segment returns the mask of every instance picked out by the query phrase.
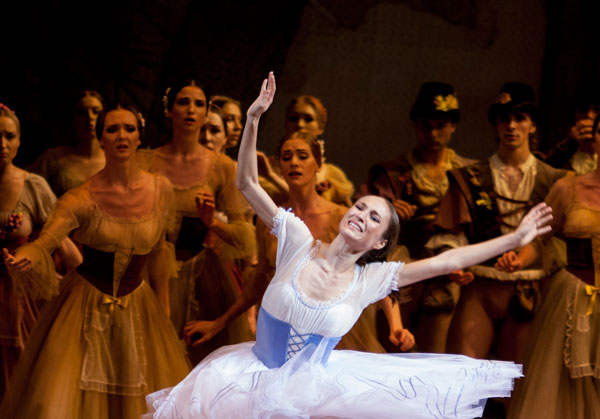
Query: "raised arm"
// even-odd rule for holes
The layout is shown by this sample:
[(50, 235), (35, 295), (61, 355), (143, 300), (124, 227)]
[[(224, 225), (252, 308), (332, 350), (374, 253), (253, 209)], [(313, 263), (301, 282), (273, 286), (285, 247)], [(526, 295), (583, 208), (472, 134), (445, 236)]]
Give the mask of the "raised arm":
[(552, 220), (552, 209), (544, 203), (540, 203), (529, 212), (522, 220), (517, 230), (493, 239), (480, 243), (449, 250), (434, 257), (407, 264), (399, 273), (398, 286), (404, 286), (428, 278), (448, 274), (453, 271), (463, 269), (477, 264), (503, 253), (526, 245), (538, 236), (548, 233), (552, 227), (545, 225)]
[(276, 88), (274, 73), (270, 72), (267, 79), (263, 80), (259, 96), (247, 111), (247, 118), (242, 137), (238, 157), (238, 165), (237, 170), (236, 185), (257, 214), (270, 230), (273, 225), (273, 218), (276, 214), (277, 210), (277, 206), (270, 197), (259, 184), (257, 162), (257, 152), (256, 147), (258, 127), (260, 117), (269, 107), (273, 101)]

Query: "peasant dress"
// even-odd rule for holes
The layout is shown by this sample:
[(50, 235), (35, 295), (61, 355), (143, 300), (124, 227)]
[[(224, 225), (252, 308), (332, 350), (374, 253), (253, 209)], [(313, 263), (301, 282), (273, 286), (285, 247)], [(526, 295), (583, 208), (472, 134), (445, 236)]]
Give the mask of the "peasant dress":
[[(235, 185), (235, 166), (229, 157), (208, 151), (209, 159), (204, 170), (204, 175), (193, 184), (184, 186), (173, 184), (175, 199), (174, 227), (168, 234), (167, 240), (174, 245), (179, 268), (177, 274), (172, 276), (169, 283), (171, 314), (171, 319), (180, 337), (186, 323), (191, 320), (214, 320), (225, 312), (235, 301), (240, 293), (240, 288), (221, 257), (204, 243), (209, 230), (200, 219), (196, 208), (195, 197), (200, 193), (208, 193), (215, 197), (216, 210), (224, 213), (228, 220), (227, 228), (234, 242), (233, 246), (239, 249), (255, 248), (254, 228), (243, 217), (248, 205)], [(214, 350), (224, 345), (248, 341), (254, 338), (247, 321), (242, 315), (232, 322), (210, 341), (196, 347), (189, 347), (189, 356), (192, 363), (196, 364)], [(140, 149), (137, 153), (138, 164), (146, 171), (168, 176), (169, 167), (165, 163), (166, 157), (158, 150)]]
[(535, 314), (531, 339), (524, 365), (525, 378), (518, 382), (510, 407), (508, 418), (562, 418), (583, 419), (600, 417), (600, 306), (598, 295), (600, 291), (600, 208), (594, 208), (581, 201), (575, 192), (581, 177), (568, 177), (556, 183), (545, 201), (553, 208), (553, 230), (567, 243), (567, 267), (550, 278), (543, 304)]
[(295, 417), (397, 418), (400, 412), (406, 418), (471, 418), (481, 415), (486, 398), (508, 396), (512, 389), (514, 378), (521, 375), (519, 366), (510, 362), (477, 360), (460, 355), (432, 354), (378, 354), (333, 349), (344, 334), (348, 332), (366, 305), (381, 299), (402, 284), (402, 262), (355, 265), (354, 279), (344, 291), (329, 301), (313, 300), (304, 294), (298, 280), (299, 274), (315, 254), (318, 247), (306, 225), (293, 215), (279, 208), (274, 220), (273, 232), (277, 237), (277, 270), (263, 298), (258, 320), (256, 341), (223, 347), (210, 355), (176, 386), (147, 396), (150, 414), (157, 418), (224, 418), (237, 417), (260, 418)]
[[(165, 240), (170, 210), (173, 203), (173, 191), (167, 179), (152, 175), (154, 186), (154, 206), (149, 214), (138, 219), (120, 219), (103, 212), (97, 204), (87, 183), (69, 191), (60, 198), (36, 241), (20, 247), (16, 253), (17, 258), (25, 257), (33, 261), (31, 270), (14, 276), (25, 286), (50, 295), (57, 294), (44, 308), (16, 367), (7, 392), (0, 406), (0, 417), (9, 418), (65, 419), (74, 418), (98, 419), (119, 418), (139, 418), (146, 410), (144, 395), (175, 384), (189, 372), (189, 364), (174, 329), (145, 277), (147, 270), (162, 269), (165, 277), (177, 266)], [(84, 262), (60, 281), (60, 291), (50, 253), (71, 231), (82, 246)]]
[[(13, 370), (20, 355), (24, 349), (29, 335), (36, 321), (43, 303), (51, 296), (40, 294), (37, 289), (27, 289), (21, 282), (12, 280), (2, 260), (0, 260), (0, 365), (2, 376), (0, 380), (0, 401), (4, 393)], [(27, 172), (21, 194), (13, 210), (9, 211), (0, 211), (0, 248), (7, 248), (11, 253), (18, 247), (28, 242), (32, 234), (44, 224), (57, 199), (45, 180), (40, 176)]]

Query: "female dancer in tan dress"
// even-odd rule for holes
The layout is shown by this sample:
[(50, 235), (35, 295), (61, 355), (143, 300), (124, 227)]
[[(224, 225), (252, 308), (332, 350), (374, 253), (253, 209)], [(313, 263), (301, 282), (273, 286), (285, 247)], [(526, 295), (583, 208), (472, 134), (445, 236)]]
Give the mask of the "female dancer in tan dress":
[(100, 171), (105, 166), (105, 156), (97, 137), (95, 128), (98, 115), (103, 110), (102, 98), (98, 92), (91, 90), (86, 90), (79, 92), (73, 118), (73, 128), (75, 135), (75, 143), (71, 146), (62, 146), (50, 149), (45, 152), (30, 166), (29, 170), (42, 176), (47, 180), (55, 194), (59, 197), (69, 190), (82, 184), (92, 176)]
[[(552, 225), (554, 234), (565, 240), (567, 247), (567, 267), (550, 278), (544, 288), (545, 296), (543, 304), (535, 314), (533, 332), (524, 365), (525, 378), (518, 382), (511, 402), (509, 418), (566, 418), (583, 419), (600, 417), (600, 305), (597, 300), (600, 289), (600, 168), (585, 175), (576, 177), (566, 177), (556, 182), (545, 201), (553, 208), (554, 218)], [(525, 267), (533, 261), (539, 253), (538, 246), (529, 245), (516, 255), (512, 251), (503, 256), (498, 263), (498, 268), (511, 272)], [(593, 124), (596, 147), (600, 147), (599, 116)]]
[[(178, 333), (182, 333), (186, 322), (198, 319), (216, 319), (233, 303), (239, 294), (239, 288), (218, 255), (202, 244), (209, 230), (224, 241), (238, 249), (252, 248), (254, 230), (244, 217), (247, 205), (235, 185), (235, 163), (228, 157), (210, 150), (200, 144), (199, 139), (207, 115), (207, 98), (205, 92), (195, 80), (185, 80), (169, 88), (163, 100), (166, 114), (172, 123), (173, 137), (169, 143), (156, 149), (138, 151), (138, 163), (149, 172), (163, 175), (172, 182), (175, 193), (175, 225), (173, 231), (169, 232), (168, 241), (175, 245), (177, 259), (180, 264), (179, 274), (170, 280), (171, 318)], [(195, 347), (189, 354), (194, 365), (215, 349), (224, 345), (251, 340), (253, 336), (246, 321), (241, 319), (231, 325), (213, 341), (208, 344)], [(215, 210), (223, 212), (227, 218), (225, 222), (214, 216)]]
[[(0, 247), (12, 251), (29, 241), (31, 235), (43, 225), (57, 200), (44, 178), (16, 167), (12, 162), (16, 155), (20, 144), (20, 123), (14, 112), (4, 105), (0, 103), (0, 194), (3, 198), (0, 202)], [(13, 282), (3, 262), (0, 263), (0, 400), (6, 390), (9, 378), (24, 347), (44, 302), (49, 296), (39, 292), (35, 288), (29, 289), (17, 282)], [(81, 262), (81, 256), (69, 238), (62, 241), (57, 251), (63, 263), (71, 270)]]
[[(100, 117), (98, 127), (107, 162), (105, 168), (82, 185), (69, 191), (58, 201), (38, 239), (17, 249), (13, 255), (4, 249), (5, 263), (11, 276), (21, 284), (57, 296), (47, 304), (18, 363), (0, 409), (0, 416), (8, 418), (139, 418), (145, 411), (144, 395), (154, 390), (175, 384), (189, 372), (187, 359), (169, 320), (168, 279), (177, 267), (165, 239), (174, 198), (169, 180), (141, 170), (136, 163), (135, 150), (139, 146), (143, 120), (134, 108), (117, 106)], [(71, 231), (83, 248), (84, 262), (61, 281), (59, 290), (50, 253)]]

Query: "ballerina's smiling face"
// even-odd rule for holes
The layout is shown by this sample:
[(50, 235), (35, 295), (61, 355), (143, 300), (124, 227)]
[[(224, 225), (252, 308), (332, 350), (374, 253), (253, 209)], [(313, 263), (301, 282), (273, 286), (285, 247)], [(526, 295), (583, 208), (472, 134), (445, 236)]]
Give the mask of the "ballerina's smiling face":
[(363, 253), (375, 249), (382, 249), (387, 243), (387, 239), (384, 237), (388, 229), (391, 217), (389, 205), (383, 198), (377, 196), (370, 195), (360, 198), (346, 213), (340, 223), (339, 229), (340, 233), (351, 246), (355, 250)]

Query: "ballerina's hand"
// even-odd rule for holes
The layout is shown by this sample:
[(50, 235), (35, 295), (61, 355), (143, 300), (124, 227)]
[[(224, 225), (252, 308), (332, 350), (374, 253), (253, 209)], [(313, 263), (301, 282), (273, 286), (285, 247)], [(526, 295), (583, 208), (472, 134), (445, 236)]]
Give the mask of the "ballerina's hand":
[(276, 89), (275, 78), (273, 72), (270, 72), (267, 79), (263, 81), (259, 95), (252, 105), (248, 108), (247, 115), (250, 117), (260, 117), (270, 106), (272, 104)]
[(212, 224), (214, 215), (215, 207), (214, 196), (209, 194), (203, 193), (198, 193), (195, 198), (196, 207), (200, 218), (204, 224), (209, 228)]
[(209, 321), (197, 320), (195, 321), (189, 321), (184, 327), (183, 336), (188, 346), (191, 346), (195, 347), (210, 340), (224, 328), (216, 321)]
[(390, 342), (396, 346), (400, 346), (401, 351), (408, 351), (413, 347), (415, 343), (415, 339), (412, 333), (408, 329), (400, 328), (402, 329), (397, 329), (390, 332), (389, 338)]
[(498, 258), (494, 266), (497, 270), (510, 273), (520, 270), (523, 266), (522, 260), (519, 257), (514, 251), (509, 251)]
[(542, 202), (531, 209), (523, 219), (515, 232), (517, 240), (518, 240), (517, 247), (523, 246), (529, 243), (538, 236), (543, 235), (551, 231), (551, 227), (547, 225), (552, 219), (552, 208), (545, 203)]
[(5, 248), (3, 248), (4, 263), (10, 273), (22, 273), (28, 271), (31, 267), (31, 261), (25, 258), (17, 259)]

